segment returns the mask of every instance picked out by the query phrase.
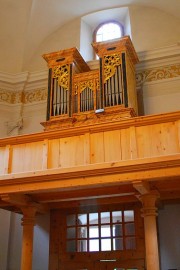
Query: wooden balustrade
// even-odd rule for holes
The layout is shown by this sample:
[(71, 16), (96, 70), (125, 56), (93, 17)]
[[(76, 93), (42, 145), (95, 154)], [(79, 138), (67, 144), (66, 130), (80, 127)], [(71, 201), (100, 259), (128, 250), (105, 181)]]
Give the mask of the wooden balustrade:
[(176, 155), (180, 153), (180, 112), (166, 114), (133, 118), (128, 120), (114, 122), (101, 125), (100, 124), (69, 129), (50, 131), (34, 134), (2, 139), (0, 141), (0, 170), (1, 180), (8, 175), (10, 179), (12, 174), (27, 172), (31, 172), (42, 171), (47, 169), (64, 168), (72, 168), (80, 166), (85, 166), (99, 163), (104, 164), (114, 162), (132, 161), (158, 157), (168, 157), (172, 155)]

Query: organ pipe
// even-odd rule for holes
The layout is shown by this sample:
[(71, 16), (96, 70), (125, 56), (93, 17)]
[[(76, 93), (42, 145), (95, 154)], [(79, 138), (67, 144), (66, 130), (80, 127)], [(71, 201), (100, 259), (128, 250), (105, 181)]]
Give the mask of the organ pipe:
[(106, 80), (105, 84), (104, 85), (104, 99), (105, 107), (120, 105), (122, 104), (122, 75), (121, 66), (117, 66), (116, 69), (115, 74)]
[(94, 102), (93, 91), (88, 87), (86, 88), (81, 92), (80, 97), (80, 111), (82, 112), (89, 111), (94, 109)]

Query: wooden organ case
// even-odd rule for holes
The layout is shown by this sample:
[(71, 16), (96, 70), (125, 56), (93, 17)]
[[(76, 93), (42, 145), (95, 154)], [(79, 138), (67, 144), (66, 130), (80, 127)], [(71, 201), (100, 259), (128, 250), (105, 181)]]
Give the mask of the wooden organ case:
[(139, 61), (131, 41), (129, 37), (125, 37), (109, 42), (105, 42), (93, 43), (92, 45), (96, 53), (99, 57), (99, 69), (95, 70), (90, 69), (76, 48), (73, 48), (53, 53), (43, 55), (44, 59), (48, 62), (49, 70), (49, 79), (47, 111), (47, 121), (42, 123), (46, 130), (57, 128), (65, 128), (73, 126), (77, 126), (88, 125), (115, 120), (136, 116), (138, 114), (135, 78), (135, 72), (134, 65)]

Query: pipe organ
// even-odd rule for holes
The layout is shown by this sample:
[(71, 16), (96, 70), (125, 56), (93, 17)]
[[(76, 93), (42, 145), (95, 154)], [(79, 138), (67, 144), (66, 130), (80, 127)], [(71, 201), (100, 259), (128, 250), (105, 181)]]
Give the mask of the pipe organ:
[(129, 37), (125, 37), (111, 41), (105, 42), (97, 42), (92, 44), (94, 50), (99, 57), (99, 70), (91, 70), (76, 48), (67, 49), (61, 51), (43, 55), (43, 58), (47, 61), (49, 69), (48, 99), (47, 106), (47, 121), (42, 124), (46, 130), (56, 127), (63, 128), (72, 125), (80, 125), (84, 124), (88, 125), (98, 121), (104, 122), (111, 121), (111, 115), (116, 114), (117, 118), (136, 116), (138, 114), (137, 107), (137, 103), (134, 65), (139, 61), (131, 41)]

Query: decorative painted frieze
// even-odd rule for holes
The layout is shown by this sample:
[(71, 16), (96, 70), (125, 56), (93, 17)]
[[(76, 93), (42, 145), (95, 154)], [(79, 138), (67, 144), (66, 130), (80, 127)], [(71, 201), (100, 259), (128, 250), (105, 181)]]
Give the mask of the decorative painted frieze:
[(46, 88), (42, 88), (40, 89), (36, 89), (29, 91), (24, 91), (26, 92), (20, 91), (14, 91), (2, 89), (0, 89), (0, 103), (17, 104), (22, 102), (26, 104), (36, 102), (45, 101), (47, 98), (47, 90)]
[(3, 103), (14, 104), (21, 103), (22, 97), (22, 92), (18, 91), (12, 91), (4, 89), (0, 89), (0, 102)]
[(4, 90), (6, 89), (0, 89), (0, 102), (2, 103), (3, 102), (11, 104), (12, 102), (12, 91)]
[(26, 104), (36, 102), (45, 101), (47, 98), (47, 89), (45, 88), (40, 88), (42, 89), (37, 89), (29, 91), (25, 91), (24, 98), (24, 103)]
[(136, 74), (136, 82), (137, 86), (139, 86), (143, 84), (143, 83), (155, 81), (166, 79), (170, 79), (172, 78), (179, 77), (180, 75), (180, 64), (175, 64), (173, 65), (172, 65), (161, 67), (150, 69), (141, 71), (137, 73)]

